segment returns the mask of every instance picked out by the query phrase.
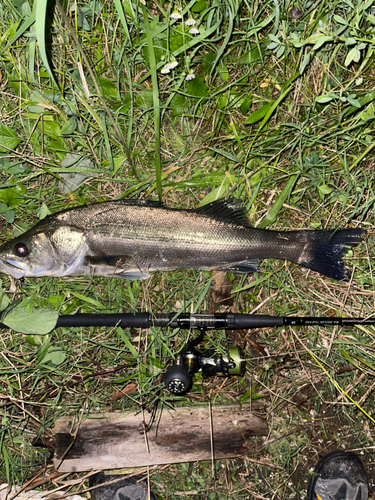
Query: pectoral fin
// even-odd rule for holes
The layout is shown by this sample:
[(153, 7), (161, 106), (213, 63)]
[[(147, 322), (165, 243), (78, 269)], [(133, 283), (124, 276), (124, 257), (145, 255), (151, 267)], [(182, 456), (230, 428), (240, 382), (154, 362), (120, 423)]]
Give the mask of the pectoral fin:
[(102, 265), (115, 267), (121, 267), (130, 262), (131, 262), (131, 257), (127, 256), (122, 256), (105, 255), (101, 256), (86, 256), (85, 259), (84, 264), (90, 266), (98, 266)]
[[(116, 278), (133, 281), (138, 280), (144, 280), (149, 278), (150, 274), (141, 270), (130, 270), (131, 268), (134, 269), (134, 258), (127, 256), (111, 256), (106, 255), (102, 256), (86, 256), (85, 258), (84, 265), (94, 268), (101, 267), (102, 274)], [(106, 272), (103, 271), (103, 266), (106, 266)], [(125, 271), (127, 266), (129, 272)]]

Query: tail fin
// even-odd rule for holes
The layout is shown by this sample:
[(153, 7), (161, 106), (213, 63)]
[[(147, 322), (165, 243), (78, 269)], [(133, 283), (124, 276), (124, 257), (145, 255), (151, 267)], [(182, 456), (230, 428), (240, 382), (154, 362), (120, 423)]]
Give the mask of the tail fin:
[(345, 268), (341, 259), (347, 253), (349, 249), (359, 244), (362, 240), (365, 231), (361, 229), (345, 229), (341, 230), (326, 230), (310, 231), (306, 232), (307, 236), (307, 242), (298, 260), (298, 264), (335, 280), (347, 280), (350, 276), (349, 270)]

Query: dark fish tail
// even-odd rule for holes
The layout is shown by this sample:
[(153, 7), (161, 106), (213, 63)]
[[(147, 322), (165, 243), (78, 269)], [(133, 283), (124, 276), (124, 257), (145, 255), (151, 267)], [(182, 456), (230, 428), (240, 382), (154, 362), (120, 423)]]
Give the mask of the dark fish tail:
[(343, 229), (341, 230), (329, 230), (307, 231), (302, 232), (301, 237), (306, 234), (306, 241), (302, 251), (296, 263), (335, 280), (348, 280), (350, 276), (350, 271), (345, 268), (341, 259), (347, 253), (349, 249), (359, 244), (362, 240), (365, 231), (361, 229)]

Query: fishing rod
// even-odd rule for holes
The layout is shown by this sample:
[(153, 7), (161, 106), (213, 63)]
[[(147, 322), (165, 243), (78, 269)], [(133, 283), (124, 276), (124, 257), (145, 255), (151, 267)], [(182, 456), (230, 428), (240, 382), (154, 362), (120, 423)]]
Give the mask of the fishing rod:
[[(364, 318), (326, 317), (279, 316), (232, 313), (208, 314), (179, 314), (175, 313), (161, 314), (153, 314), (143, 313), (88, 314), (80, 313), (72, 315), (60, 315), (54, 328), (79, 327), (112, 327), (119, 326), (125, 328), (135, 328), (166, 327), (185, 329), (195, 329), (203, 331), (210, 330), (230, 330), (262, 328), (285, 326), (344, 326), (353, 327), (357, 325), (375, 325), (375, 317)], [(0, 328), (9, 328), (0, 322)]]
[[(193, 382), (193, 375), (200, 371), (205, 378), (216, 375), (223, 376), (244, 376), (245, 366), (241, 351), (238, 346), (232, 347), (227, 346), (227, 355), (222, 355), (209, 350), (199, 351), (196, 346), (202, 342), (204, 335), (208, 330), (233, 330), (288, 326), (344, 326), (353, 327), (357, 325), (375, 325), (375, 317), (366, 318), (320, 317), (277, 316), (234, 313), (212, 314), (180, 314), (176, 313), (160, 314), (145, 313), (88, 314), (80, 313), (70, 315), (60, 315), (54, 328), (81, 327), (110, 327), (135, 328), (166, 327), (184, 329), (193, 329), (201, 331), (198, 338), (190, 342), (181, 353), (177, 355), (174, 364), (167, 369), (164, 379), (166, 389), (174, 395), (183, 396), (191, 389)], [(0, 323), (0, 328), (8, 328), (5, 324)]]

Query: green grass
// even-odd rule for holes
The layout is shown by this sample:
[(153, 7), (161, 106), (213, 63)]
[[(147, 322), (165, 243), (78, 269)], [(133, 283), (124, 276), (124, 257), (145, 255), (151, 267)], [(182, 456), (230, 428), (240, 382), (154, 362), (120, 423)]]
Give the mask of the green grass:
[[(87, 203), (126, 198), (161, 199), (172, 207), (192, 208), (228, 194), (244, 201), (252, 224), (273, 229), (343, 227), (364, 227), (369, 237), (345, 261), (353, 273), (350, 283), (336, 283), (282, 262), (263, 262), (261, 273), (244, 277), (229, 274), (234, 311), (287, 315), (327, 315), (368, 316), (374, 313), (373, 267), (375, 180), (373, 156), (375, 13), (371, 2), (300, 2), (196, 1), (169, 4), (131, 1), (56, 3), (54, 8), (45, 0), (6, 0), (0, 4), (0, 199), (1, 243), (19, 234), (48, 213)], [(134, 411), (159, 404), (182, 405), (241, 402), (268, 416), (270, 434), (266, 440), (254, 439), (245, 458), (215, 462), (213, 479), (211, 463), (172, 465), (150, 471), (151, 487), (160, 498), (177, 499), (184, 495), (199, 499), (302, 498), (309, 470), (319, 454), (341, 446), (362, 450), (368, 465), (373, 437), (374, 329), (306, 328), (235, 332), (247, 358), (247, 373), (243, 379), (203, 380), (198, 376), (190, 397), (173, 399), (163, 390), (162, 377), (167, 364), (186, 344), (188, 332), (156, 329), (141, 332), (117, 329), (59, 329), (47, 335), (29, 335), (3, 330), (0, 362), (1, 480), (21, 485), (50, 466), (50, 450), (31, 446), (36, 437), (52, 437), (54, 420), (69, 413), (85, 416), (98, 411)], [(155, 274), (147, 281), (129, 283), (107, 278), (39, 278), (17, 282), (4, 275), (1, 279), (0, 309), (17, 300), (31, 312), (44, 308), (67, 315), (76, 312), (163, 311), (227, 311), (229, 307), (212, 301), (213, 273), (188, 270)], [(83, 157), (85, 180), (71, 193), (62, 190), (67, 174), (83, 173), (77, 165), (66, 166)], [(225, 332), (209, 332), (205, 345), (219, 350), (225, 347)], [(131, 396), (112, 401), (108, 398), (131, 382), (138, 388)], [(66, 485), (66, 492), (79, 487), (80, 475), (72, 475), (65, 480), (77, 479), (77, 485)], [(55, 488), (47, 472), (43, 489)]]

